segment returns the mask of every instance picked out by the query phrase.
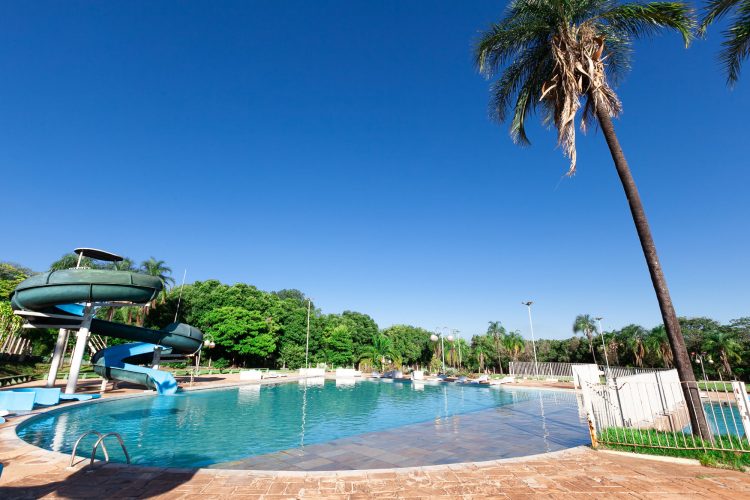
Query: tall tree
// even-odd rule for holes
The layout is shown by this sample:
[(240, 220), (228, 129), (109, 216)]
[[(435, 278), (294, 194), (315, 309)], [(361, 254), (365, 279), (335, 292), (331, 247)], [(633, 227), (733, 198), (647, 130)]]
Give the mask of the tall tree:
[(6, 262), (0, 262), (0, 301), (7, 300), (11, 293), (15, 290), (16, 286), (34, 273), (29, 269), (14, 263)]
[(514, 362), (518, 360), (519, 355), (525, 347), (525, 341), (522, 335), (517, 331), (516, 331), (506, 333), (502, 340), (504, 348), (509, 352)]
[(732, 11), (732, 18), (729, 26), (722, 34), (724, 38), (719, 56), (727, 74), (727, 83), (731, 86), (738, 82), (742, 61), (750, 55), (750, 0), (708, 0), (705, 5), (703, 18), (700, 25), (699, 34), (704, 35), (709, 25), (728, 14)]
[(641, 367), (643, 366), (643, 361), (647, 353), (645, 339), (647, 332), (643, 327), (636, 325), (629, 325), (622, 329), (625, 338), (625, 342), (633, 357), (636, 366)]
[(162, 282), (166, 290), (168, 285), (173, 285), (175, 282), (174, 278), (171, 276), (172, 272), (171, 268), (167, 266), (165, 260), (158, 260), (151, 256), (149, 259), (141, 263), (141, 271), (146, 274), (159, 278)]
[[(581, 127), (596, 119), (603, 133), (625, 193), (648, 267), (672, 349), (676, 366), (688, 400), (699, 401), (699, 393), (688, 355), (638, 190), (614, 129), (612, 118), (618, 116), (623, 108), (611, 85), (629, 66), (632, 43), (635, 39), (650, 37), (666, 29), (676, 30), (688, 46), (695, 23), (690, 7), (681, 2), (620, 3), (612, 0), (514, 0), (509, 5), (505, 17), (481, 35), (476, 47), (475, 60), (479, 71), (489, 78), (500, 75), (493, 86), (491, 112), (501, 123), (511, 114), (511, 135), (516, 142), (529, 144), (525, 124), (527, 116), (541, 106), (546, 121), (557, 129), (559, 145), (570, 160), (569, 176), (576, 171), (575, 121), (583, 99)], [(709, 436), (709, 429), (702, 409), (690, 408), (692, 428), (705, 437)]]
[(594, 346), (593, 334), (597, 332), (597, 328), (594, 319), (588, 314), (583, 315), (578, 315), (575, 319), (573, 325), (573, 333), (577, 334), (580, 333), (584, 333), (588, 339), (589, 343), (590, 351), (592, 355), (594, 364), (597, 364)]
[(485, 348), (482, 344), (477, 344), (473, 349), (473, 353), (478, 363), (479, 371), (484, 373), (485, 353)]
[[(171, 275), (172, 273), (172, 269), (166, 265), (165, 260), (158, 260), (151, 256), (148, 260), (142, 262), (140, 270), (145, 274), (159, 278), (163, 285), (162, 292), (162, 302), (166, 301), (167, 290), (170, 285), (174, 285), (175, 281)], [(155, 306), (155, 301), (150, 305)]]
[[(57, 260), (50, 264), (49, 271), (56, 271), (74, 268), (78, 265), (79, 257), (76, 253), (67, 253)], [(93, 267), (93, 261), (88, 257), (83, 256), (80, 260), (81, 267), (86, 267), (88, 268)]]
[(741, 355), (742, 347), (737, 340), (735, 332), (723, 330), (714, 330), (707, 333), (702, 347), (707, 351), (717, 355), (721, 362), (726, 375), (733, 376), (730, 360), (739, 361), (742, 359)]
[(373, 337), (372, 345), (368, 346), (362, 355), (362, 361), (368, 361), (373, 365), (382, 370), (386, 366), (389, 361), (396, 362), (401, 362), (398, 353), (394, 350), (392, 342), (390, 338), (382, 334), (378, 334)]
[(671, 368), (673, 363), (672, 353), (670, 347), (666, 331), (663, 325), (659, 325), (650, 331), (645, 340), (646, 350), (655, 354), (662, 360), (666, 368)]
[(495, 349), (496, 359), (500, 374), (503, 374), (503, 370), (501, 358), (501, 349), (506, 332), (505, 328), (501, 326), (501, 321), (489, 321), (487, 332), (487, 335), (491, 336)]

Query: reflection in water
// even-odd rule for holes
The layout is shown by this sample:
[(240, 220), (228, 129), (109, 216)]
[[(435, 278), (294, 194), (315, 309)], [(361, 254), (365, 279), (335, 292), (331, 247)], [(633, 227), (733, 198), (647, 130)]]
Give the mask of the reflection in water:
[(58, 419), (54, 429), (54, 435), (52, 444), (51, 449), (56, 452), (61, 452), (64, 440), (65, 432), (68, 427), (68, 423), (69, 415), (66, 413), (62, 413)]
[(337, 378), (335, 382), (337, 388), (349, 387), (353, 387), (357, 384), (354, 378)]
[(541, 390), (539, 393), (540, 414), (542, 423), (543, 436), (542, 436), (545, 447), (545, 452), (550, 452), (550, 444), (548, 440), (549, 434), (547, 427), (546, 416), (545, 416), (543, 396)]
[(250, 385), (239, 386), (238, 390), (237, 399), (239, 404), (250, 404), (259, 400), (261, 395), (261, 384), (252, 384)]
[(298, 384), (306, 386), (323, 386), (325, 383), (325, 377), (312, 377), (306, 378), (299, 379)]
[(303, 387), (303, 398), (301, 410), (301, 419), (300, 442), (300, 447), (304, 449), (305, 426), (306, 422), (307, 404), (307, 394), (308, 384), (306, 383), (307, 379), (300, 379), (301, 384), (304, 380)]
[(444, 417), (446, 417), (449, 415), (448, 410), (448, 399), (447, 390), (448, 388), (444, 385), (442, 389), (443, 389), (444, 409)]
[(413, 390), (418, 391), (424, 391), (425, 385), (426, 384), (422, 381), (414, 381), (413, 380), (412, 385)]

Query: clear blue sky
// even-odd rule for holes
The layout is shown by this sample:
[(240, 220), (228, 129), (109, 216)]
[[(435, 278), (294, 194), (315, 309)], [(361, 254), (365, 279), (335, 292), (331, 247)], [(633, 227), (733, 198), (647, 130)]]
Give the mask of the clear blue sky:
[[(290, 1), (220, 2), (5, 2), (0, 8), (0, 157), (4, 227), (0, 235), (0, 260), (13, 260), (39, 270), (75, 246), (98, 246), (142, 260), (152, 255), (169, 262), (179, 280), (187, 267), (189, 281), (216, 278), (228, 283), (247, 282), (266, 290), (300, 288), (325, 312), (356, 310), (371, 314), (382, 327), (397, 323), (458, 328), (466, 336), (483, 331), (490, 319), (529, 334), (524, 300), (533, 300), (537, 336), (567, 338), (576, 313), (605, 316), (605, 329), (635, 322), (651, 327), (661, 320), (626, 201), (600, 133), (579, 137), (579, 174), (563, 179), (568, 164), (555, 147), (555, 136), (536, 124), (531, 128), (532, 148), (518, 148), (509, 140), (507, 129), (487, 120), (488, 83), (471, 68), (471, 45), (478, 32), (503, 13), (504, 1)], [(722, 321), (750, 314), (748, 112), (750, 108), (750, 62), (737, 89), (728, 91), (716, 59), (718, 30), (686, 51), (674, 35), (637, 44), (633, 71), (619, 88), (626, 112), (615, 124), (642, 194), (679, 315), (708, 315)]]

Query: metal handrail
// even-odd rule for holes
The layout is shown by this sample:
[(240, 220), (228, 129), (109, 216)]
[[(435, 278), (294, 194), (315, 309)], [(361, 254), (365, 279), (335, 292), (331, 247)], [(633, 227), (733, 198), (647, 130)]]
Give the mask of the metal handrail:
[[(74, 445), (71, 457), (70, 467), (72, 467), (75, 459), (77, 447), (83, 438), (91, 434), (96, 434), (100, 439), (104, 436), (101, 433), (95, 430), (89, 430), (81, 435), (77, 440)], [(105, 457), (106, 462), (109, 460), (108, 453), (106, 449), (106, 446), (102, 445), (102, 447)]]
[[(130, 458), (124, 443), (119, 433), (114, 432), (110, 432), (103, 435), (98, 439), (93, 448), (91, 458), (90, 465), (93, 465), (95, 459), (96, 451), (101, 443), (103, 447), (103, 441), (106, 437), (111, 436), (116, 437), (125, 455), (127, 464), (130, 464)], [(105, 452), (105, 458), (108, 462), (108, 457)]]

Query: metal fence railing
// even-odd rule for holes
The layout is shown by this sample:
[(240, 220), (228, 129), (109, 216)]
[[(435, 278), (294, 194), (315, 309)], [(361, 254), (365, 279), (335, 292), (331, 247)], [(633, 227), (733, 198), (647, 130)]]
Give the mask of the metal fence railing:
[[(675, 370), (663, 370), (651, 373), (644, 373), (608, 379), (603, 383), (589, 379), (581, 383), (581, 406), (589, 421), (593, 445), (601, 444), (635, 448), (658, 448), (716, 450), (750, 453), (750, 406), (744, 382), (725, 383), (721, 381), (686, 384), (680, 381)], [(700, 421), (690, 417), (692, 413), (705, 420), (707, 427), (700, 427)]]
[(509, 374), (518, 377), (533, 377), (535, 376), (553, 378), (573, 378), (572, 366), (583, 366), (587, 364), (583, 363), (574, 363), (542, 362), (538, 363), (530, 362), (509, 362)]
[[(573, 366), (590, 366), (586, 363), (576, 363), (542, 362), (538, 363), (530, 362), (509, 362), (509, 374), (518, 377), (532, 377), (537, 376), (542, 377), (564, 379), (573, 379)], [(650, 373), (665, 370), (661, 368), (640, 368), (598, 365), (599, 370), (603, 372), (607, 378), (619, 377), (644, 373)]]

